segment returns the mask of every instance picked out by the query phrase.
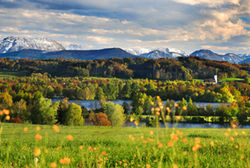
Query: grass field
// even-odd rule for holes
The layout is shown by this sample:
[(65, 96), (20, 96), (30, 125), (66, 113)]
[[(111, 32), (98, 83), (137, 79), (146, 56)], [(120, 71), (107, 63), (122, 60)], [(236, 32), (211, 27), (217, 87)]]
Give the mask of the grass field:
[(0, 72), (0, 76), (1, 78), (10, 77), (14, 77), (25, 76), (25, 73), (23, 72)]
[(50, 126), (42, 126), (18, 124), (1, 124), (0, 155), (0, 167), (95, 167), (168, 167), (199, 167), (223, 167), (227, 168), (232, 167), (249, 167), (250, 163), (250, 147), (249, 140), (250, 130), (246, 129), (180, 129), (146, 128), (122, 128), (100, 127), (73, 127), (59, 126), (59, 128)]
[(224, 82), (237, 81), (244, 81), (244, 79), (240, 78), (225, 78), (221, 80), (220, 81), (220, 82)]

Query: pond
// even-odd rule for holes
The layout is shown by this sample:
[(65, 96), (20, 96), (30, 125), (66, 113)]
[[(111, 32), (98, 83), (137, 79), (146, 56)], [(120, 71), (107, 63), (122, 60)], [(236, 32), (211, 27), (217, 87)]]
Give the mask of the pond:
[[(230, 126), (230, 124), (226, 123), (227, 124), (210, 123), (177, 123), (179, 124), (175, 123), (167, 123), (167, 128), (229, 128)], [(129, 127), (138, 127), (132, 122), (127, 122), (129, 123), (125, 123), (124, 126)], [(241, 128), (248, 129), (250, 128), (250, 125), (248, 124), (244, 125), (241, 125), (237, 128)], [(143, 127), (147, 124), (145, 122), (141, 122), (138, 126), (139, 127)], [(160, 126), (161, 128), (165, 128), (165, 126), (162, 122)]]
[[(172, 127), (181, 128), (227, 128), (231, 126), (228, 124), (209, 123), (181, 123), (175, 124), (177, 123), (168, 123), (167, 126), (169, 128), (174, 128)], [(101, 106), (98, 100), (68, 100), (68, 102), (73, 103), (75, 103), (81, 106), (83, 106), (89, 110), (92, 110), (100, 108)], [(216, 106), (224, 104), (227, 105), (231, 104), (229, 103), (216, 103), (200, 102), (196, 102), (197, 107), (208, 106), (206, 105), (210, 104), (214, 107), (218, 107)], [(113, 103), (123, 105), (124, 102), (128, 103), (130, 105), (132, 101), (130, 100), (114, 100), (110, 102), (115, 102)], [(125, 127), (136, 127), (136, 126), (133, 122), (129, 122), (124, 124)], [(240, 126), (240, 128), (250, 128), (250, 125), (248, 124)], [(142, 127), (146, 125), (146, 123), (144, 122), (139, 122), (141, 123), (137, 126), (140, 127)], [(52, 99), (52, 103), (53, 102), (61, 101), (63, 99)], [(165, 127), (166, 126), (162, 123), (161, 122), (161, 127)], [(90, 125), (90, 123), (85, 123), (85, 125)], [(164, 104), (167, 101), (163, 101)], [(177, 100), (176, 102), (178, 102)]]
[[(77, 104), (81, 106), (83, 106), (89, 110), (92, 110), (100, 108), (101, 106), (98, 100), (68, 100), (68, 102)], [(199, 107), (205, 106), (205, 107), (209, 104), (210, 104), (214, 107), (218, 107), (216, 106), (224, 104), (227, 105), (231, 104), (229, 103), (216, 103), (200, 102), (196, 102), (196, 106)], [(127, 102), (129, 106), (130, 105), (132, 101), (130, 100), (113, 100), (110, 102), (115, 102), (113, 103), (123, 105), (123, 103)], [(60, 101), (63, 99), (52, 99), (52, 102)], [(164, 105), (166, 101), (163, 101)], [(177, 100), (176, 102), (178, 102)]]

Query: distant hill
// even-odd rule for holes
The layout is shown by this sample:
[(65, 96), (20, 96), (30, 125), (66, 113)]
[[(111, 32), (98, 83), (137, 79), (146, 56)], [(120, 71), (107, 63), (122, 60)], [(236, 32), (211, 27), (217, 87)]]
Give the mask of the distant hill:
[[(115, 58), (113, 57), (123, 58), (127, 57), (131, 58), (135, 58), (139, 57), (152, 59), (167, 58), (172, 58), (176, 59), (180, 57), (189, 57), (184, 51), (172, 48), (160, 48), (156, 49), (142, 48), (138, 48), (134, 49), (132, 48), (124, 50), (120, 48), (108, 48), (96, 50), (79, 50), (83, 47), (78, 44), (72, 44), (66, 49), (57, 41), (46, 38), (33, 38), (15, 37), (11, 36), (0, 40), (0, 58), (4, 58), (21, 59), (25, 58), (32, 59), (54, 59), (58, 58), (67, 59), (90, 60), (100, 59)], [(195, 56), (211, 60), (222, 61), (226, 61), (232, 63), (250, 63), (250, 54), (238, 54), (230, 53), (222, 55), (223, 54), (218, 54), (210, 50), (202, 49), (194, 52), (189, 56)]]
[(239, 63), (250, 63), (250, 57), (246, 59), (245, 59)]
[(224, 55), (222, 55), (215, 53), (210, 50), (200, 49), (202, 50), (198, 50), (190, 54), (190, 56), (195, 56), (206, 59), (221, 61), (225, 61), (233, 63), (239, 63), (245, 59), (250, 58), (250, 56), (248, 55), (237, 55), (233, 53), (228, 53)]
[(66, 50), (50, 52), (46, 52), (39, 50), (24, 50), (13, 52), (0, 54), (0, 58), (6, 58), (6, 57), (14, 59), (20, 59), (24, 58), (33, 59), (56, 59), (60, 58), (65, 59), (70, 59), (87, 60), (104, 59), (117, 57), (120, 58), (124, 58), (128, 57), (132, 58), (136, 58), (136, 56), (129, 53), (119, 48), (106, 48), (108, 49), (94, 50)]

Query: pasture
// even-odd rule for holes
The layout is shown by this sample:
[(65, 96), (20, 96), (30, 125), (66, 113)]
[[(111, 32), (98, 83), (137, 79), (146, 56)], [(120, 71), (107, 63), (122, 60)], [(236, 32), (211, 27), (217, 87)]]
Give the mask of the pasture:
[(0, 167), (144, 167), (148, 168), (153, 167), (198, 167), (196, 168), (205, 167), (226, 167), (249, 167), (250, 163), (250, 146), (249, 141), (250, 129), (188, 129), (152, 128), (102, 127), (86, 126), (80, 127), (21, 124), (13, 124), (1, 123), (0, 144)]

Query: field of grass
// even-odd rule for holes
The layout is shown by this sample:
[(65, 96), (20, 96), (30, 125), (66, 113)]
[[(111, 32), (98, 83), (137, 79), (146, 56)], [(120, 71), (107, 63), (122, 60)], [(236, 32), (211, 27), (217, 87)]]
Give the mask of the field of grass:
[(204, 80), (202, 79), (193, 79), (193, 81), (198, 82), (199, 81), (200, 82), (204, 82)]
[(85, 126), (83, 127), (75, 127), (61, 126), (57, 127), (19, 124), (11, 124), (1, 123), (0, 154), (0, 167), (82, 167), (147, 167), (145, 168), (154, 167), (198, 167), (213, 167), (211, 168), (222, 167), (228, 168), (231, 167), (249, 167), (250, 163), (250, 146), (249, 141), (250, 129), (175, 129), (153, 128), (121, 128)]
[(220, 82), (224, 82), (237, 81), (244, 81), (244, 79), (240, 78), (225, 78), (221, 80), (220, 81)]
[(12, 77), (25, 76), (25, 73), (23, 72), (0, 72), (0, 77), (3, 78), (8, 77)]

